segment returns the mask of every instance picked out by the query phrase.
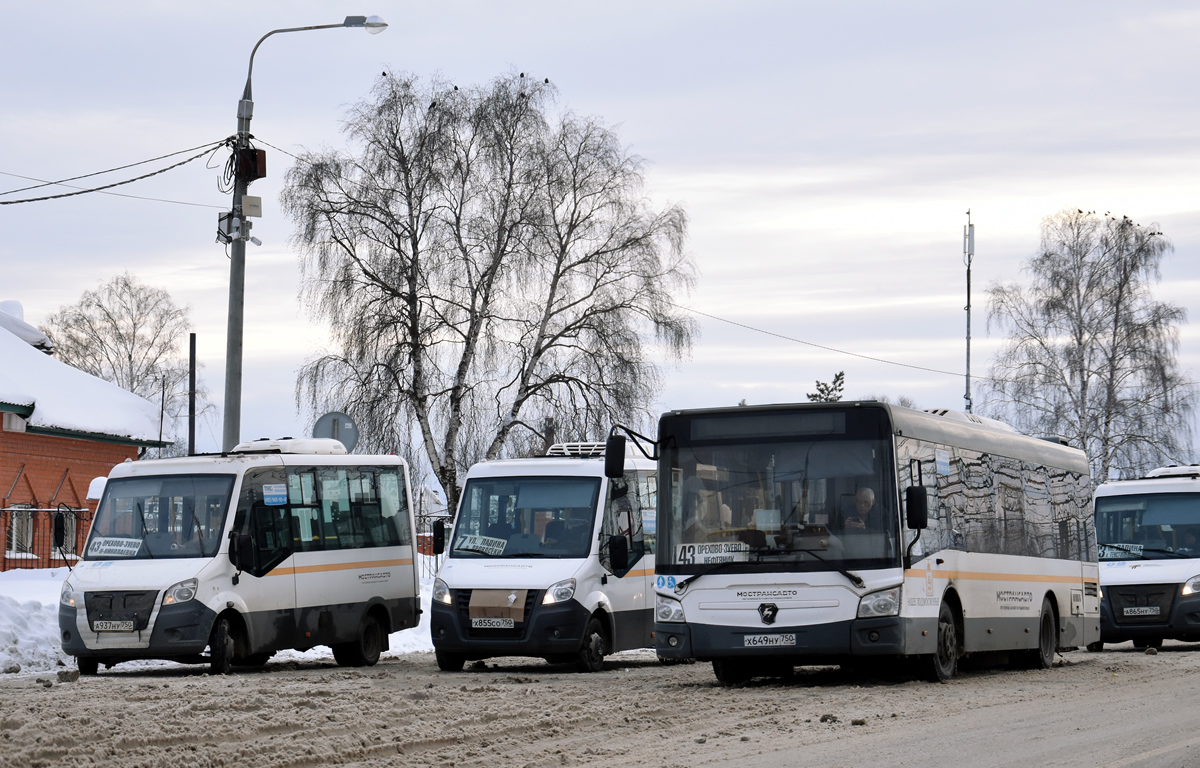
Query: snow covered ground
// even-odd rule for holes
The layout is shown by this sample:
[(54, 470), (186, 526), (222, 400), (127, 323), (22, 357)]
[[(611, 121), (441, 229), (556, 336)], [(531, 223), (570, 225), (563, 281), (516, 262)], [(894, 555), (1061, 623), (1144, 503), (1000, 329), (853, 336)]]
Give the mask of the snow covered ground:
[[(66, 567), (54, 569), (19, 569), (0, 573), (0, 672), (14, 664), (20, 665), (20, 674), (46, 673), (65, 666), (74, 668), (74, 659), (63, 653), (58, 635), (58, 602), (62, 583), (68, 574)], [(408, 653), (433, 650), (428, 623), (432, 582), (431, 578), (421, 582), (422, 621), (418, 627), (394, 633), (390, 637), (390, 650), (383, 656), (394, 656)], [(283, 651), (273, 656), (273, 661), (333, 659), (328, 647), (321, 646), (305, 652)], [(122, 662), (121, 669), (135, 666), (160, 667), (178, 666), (171, 662), (158, 661)]]

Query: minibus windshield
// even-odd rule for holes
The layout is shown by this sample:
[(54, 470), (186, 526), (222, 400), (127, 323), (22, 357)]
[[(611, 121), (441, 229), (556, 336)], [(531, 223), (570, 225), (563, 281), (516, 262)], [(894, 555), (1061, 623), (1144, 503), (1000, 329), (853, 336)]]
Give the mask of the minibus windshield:
[(194, 474), (119, 478), (108, 481), (84, 553), (85, 560), (152, 559), (213, 557), (219, 549), (235, 475)]
[(1192, 493), (1161, 493), (1153, 494), (1098, 496), (1095, 500), (1096, 525), (1100, 560), (1129, 560), (1179, 558), (1200, 558), (1200, 495)]
[(601, 479), (592, 477), (543, 476), (522, 477), (480, 477), (468, 480), (463, 492), (460, 514), (455, 526), (450, 557), (518, 557), (583, 558), (589, 555)]

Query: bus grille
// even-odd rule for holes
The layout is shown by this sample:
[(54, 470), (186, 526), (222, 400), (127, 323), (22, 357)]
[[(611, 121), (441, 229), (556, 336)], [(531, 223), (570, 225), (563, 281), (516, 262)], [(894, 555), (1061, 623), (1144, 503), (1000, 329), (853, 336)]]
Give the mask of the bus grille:
[(538, 590), (527, 590), (522, 621), (511, 629), (472, 629), (469, 611), (469, 604), (473, 590), (467, 589), (453, 590), (453, 596), (457, 607), (460, 625), (468, 637), (483, 639), (522, 639), (529, 624), (533, 606), (541, 599), (542, 591)]
[[(1174, 596), (1179, 586), (1175, 584), (1151, 584), (1147, 585), (1130, 585), (1104, 586), (1104, 593), (1109, 599), (1115, 623), (1124, 625), (1161, 624), (1169, 621)], [(1137, 610), (1126, 611), (1126, 609), (1152, 609), (1157, 607), (1158, 611), (1153, 613)]]
[(85, 605), (90, 628), (94, 630), (96, 621), (133, 621), (133, 630), (138, 631), (146, 629), (158, 597), (158, 591), (129, 591), (85, 592)]

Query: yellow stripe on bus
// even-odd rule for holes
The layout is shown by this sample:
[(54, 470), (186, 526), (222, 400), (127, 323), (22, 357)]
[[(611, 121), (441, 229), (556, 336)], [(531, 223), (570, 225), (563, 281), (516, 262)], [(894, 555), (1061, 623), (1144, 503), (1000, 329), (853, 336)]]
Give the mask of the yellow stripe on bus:
[(412, 565), (413, 559), (408, 559), (358, 562), (326, 564), (285, 568), (276, 568), (265, 575), (281, 575), (326, 572), (344, 570), (376, 568), (380, 567)]
[[(934, 578), (941, 578), (965, 580), (998, 581), (1020, 581), (1042, 583), (1089, 583), (1098, 584), (1098, 578), (1083, 578), (1076, 576), (1065, 576), (1026, 574), (1013, 574), (944, 570), (935, 570), (931, 571)], [(905, 577), (925, 578), (927, 571), (918, 569), (909, 569), (904, 572)]]
[(654, 574), (654, 569), (642, 569), (644, 570), (630, 571), (625, 574), (625, 577), (635, 576), (645, 576)]

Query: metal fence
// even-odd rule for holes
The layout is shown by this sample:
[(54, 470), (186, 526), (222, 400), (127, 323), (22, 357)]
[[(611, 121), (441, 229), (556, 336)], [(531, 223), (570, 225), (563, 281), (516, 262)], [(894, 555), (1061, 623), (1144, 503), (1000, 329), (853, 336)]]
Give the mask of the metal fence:
[[(60, 567), (77, 560), (90, 526), (92, 515), (87, 508), (72, 508), (62, 504), (55, 508), (36, 508), (26, 505), (17, 505), (0, 508), (0, 525), (4, 532), (4, 548), (0, 555), (0, 571), (24, 568), (49, 568)], [(61, 552), (53, 547), (53, 525), (54, 515), (59, 512), (64, 513), (65, 531), (65, 542)]]

